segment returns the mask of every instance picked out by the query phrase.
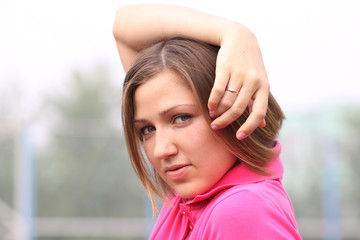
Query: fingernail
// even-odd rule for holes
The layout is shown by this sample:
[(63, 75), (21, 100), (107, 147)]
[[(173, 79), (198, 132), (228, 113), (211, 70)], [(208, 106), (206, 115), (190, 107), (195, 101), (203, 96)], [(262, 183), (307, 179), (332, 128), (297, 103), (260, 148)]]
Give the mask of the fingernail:
[(215, 109), (215, 107), (213, 106), (209, 106), (209, 112), (213, 112)]
[(218, 130), (219, 128), (219, 127), (215, 125), (211, 125), (211, 128), (214, 130)]
[(214, 113), (210, 112), (209, 114), (211, 118), (215, 118), (216, 116)]
[(245, 138), (246, 136), (246, 134), (242, 132), (238, 133), (240, 134), (236, 134), (238, 135), (236, 136), (238, 140), (241, 140)]

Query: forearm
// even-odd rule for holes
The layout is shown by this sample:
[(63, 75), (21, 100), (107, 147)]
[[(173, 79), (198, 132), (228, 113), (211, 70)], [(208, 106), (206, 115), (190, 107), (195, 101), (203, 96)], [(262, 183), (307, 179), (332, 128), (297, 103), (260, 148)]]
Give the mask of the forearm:
[[(266, 125), (264, 117), (267, 111), (269, 91), (269, 85), (265, 68), (262, 59), (262, 54), (255, 36), (251, 31), (242, 24), (195, 10), (179, 6), (142, 4), (125, 6), (118, 9), (113, 28), (113, 32), (122, 64), (126, 72), (130, 69), (139, 52), (143, 49), (157, 42), (176, 36), (188, 38), (219, 46), (216, 65), (216, 75), (213, 88), (210, 95), (208, 104), (210, 116), (216, 119), (210, 124), (214, 130), (223, 128), (241, 116), (247, 106), (251, 105), (252, 111), (245, 123), (241, 126), (236, 135), (239, 140), (244, 138), (251, 134), (258, 126), (262, 127)], [(237, 95), (225, 90), (229, 88), (236, 89)]]
[(228, 20), (201, 12), (193, 9), (178, 6), (151, 4), (141, 4), (137, 5), (129, 5), (121, 7), (117, 10), (114, 26), (114, 35), (116, 39), (130, 46), (135, 49), (140, 49), (152, 43), (175, 36), (179, 36), (191, 38), (196, 40), (205, 41), (211, 44), (218, 45), (220, 44), (220, 33), (224, 28), (224, 27), (232, 22)]
[[(129, 60), (123, 58), (132, 58), (139, 51), (156, 42), (167, 39), (171, 37), (178, 36), (205, 42), (214, 45), (221, 46), (226, 35), (231, 34), (234, 38), (237, 34), (252, 34), (246, 27), (238, 23), (229, 20), (192, 9), (178, 6), (168, 5), (146, 4), (130, 5), (120, 7), (117, 11), (113, 29), (113, 32), (118, 45), (120, 56), (124, 62)], [(125, 48), (133, 52), (132, 56), (121, 50)]]

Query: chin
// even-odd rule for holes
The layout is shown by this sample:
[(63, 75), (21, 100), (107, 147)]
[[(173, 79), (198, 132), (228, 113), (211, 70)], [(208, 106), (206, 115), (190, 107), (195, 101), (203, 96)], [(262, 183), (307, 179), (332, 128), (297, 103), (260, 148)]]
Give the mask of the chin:
[(201, 190), (193, 191), (183, 191), (179, 190), (181, 191), (176, 191), (179, 196), (185, 199), (191, 199), (205, 192), (206, 191), (199, 191)]
[(187, 193), (183, 194), (185, 193), (178, 193), (179, 196), (185, 199), (191, 199), (195, 197), (196, 195), (195, 194)]

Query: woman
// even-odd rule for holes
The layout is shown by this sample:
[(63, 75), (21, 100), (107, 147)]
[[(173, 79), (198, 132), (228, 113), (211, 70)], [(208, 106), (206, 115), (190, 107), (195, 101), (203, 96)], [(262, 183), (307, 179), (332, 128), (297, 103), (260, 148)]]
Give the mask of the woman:
[[(215, 132), (210, 126), (211, 117), (208, 111), (208, 100), (215, 77), (216, 60), (220, 48), (196, 41), (182, 38), (172, 38), (149, 46), (138, 54), (135, 62), (128, 68), (124, 84), (123, 109), (123, 124), (131, 160), (135, 170), (149, 195), (155, 209), (153, 193), (165, 201), (150, 239), (300, 239), (293, 214), (292, 206), (281, 184), (283, 170), (279, 155), (281, 146), (275, 140), (284, 117), (280, 108), (273, 97), (269, 96), (268, 110), (265, 118), (267, 125), (263, 128), (257, 128), (250, 136), (238, 142), (234, 133), (248, 119), (252, 105), (238, 118), (228, 126)], [(142, 148), (151, 166), (150, 168), (142, 154)], [(236, 97), (236, 92), (228, 91)]]
[(217, 57), (216, 70), (216, 77), (213, 88), (208, 101), (208, 107), (210, 115), (214, 120), (211, 125), (214, 130), (221, 129), (240, 117), (250, 102), (253, 102), (253, 110), (246, 121), (235, 134), (239, 140), (246, 138), (255, 128), (265, 126), (264, 117), (266, 113), (269, 90), (269, 85), (260, 50), (254, 34), (242, 24), (191, 9), (177, 6), (140, 4), (120, 7), (116, 14), (113, 31), (121, 60), (126, 73), (132, 65), (135, 59), (141, 50), (155, 43), (172, 37), (179, 36), (204, 42), (221, 47)]

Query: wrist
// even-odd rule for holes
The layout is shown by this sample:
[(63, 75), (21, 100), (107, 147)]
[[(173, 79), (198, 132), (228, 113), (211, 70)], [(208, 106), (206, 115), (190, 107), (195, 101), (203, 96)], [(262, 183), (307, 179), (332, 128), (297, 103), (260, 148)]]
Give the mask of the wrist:
[(219, 46), (223, 46), (227, 41), (234, 41), (234, 40), (238, 41), (242, 39), (248, 39), (246, 40), (254, 39), (256, 42), (256, 38), (254, 34), (249, 28), (242, 24), (234, 21), (228, 20), (224, 25), (224, 26), (220, 32), (219, 37)]

